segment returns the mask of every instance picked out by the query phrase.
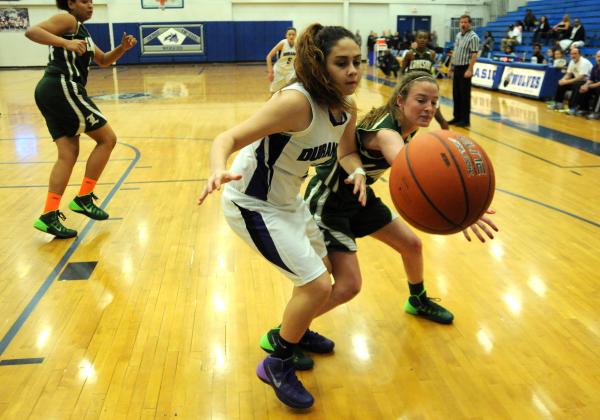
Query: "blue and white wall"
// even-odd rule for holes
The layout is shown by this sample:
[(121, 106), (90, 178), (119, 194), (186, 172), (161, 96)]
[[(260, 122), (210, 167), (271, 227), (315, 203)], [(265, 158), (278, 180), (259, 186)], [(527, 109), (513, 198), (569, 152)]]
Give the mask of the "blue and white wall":
[[(419, 2), (400, 0), (219, 0), (184, 0), (184, 9), (141, 9), (141, 0), (94, 0), (94, 17), (86, 24), (98, 46), (105, 50), (118, 43), (123, 31), (139, 36), (139, 25), (151, 23), (204, 23), (205, 55), (173, 57), (141, 57), (139, 48), (127, 54), (120, 62), (124, 64), (131, 63), (181, 61), (261, 61), (275, 43), (283, 37), (285, 28), (292, 24), (300, 30), (316, 20), (325, 25), (344, 25), (354, 32), (360, 30), (364, 44), (370, 29), (380, 33), (385, 30), (396, 30), (396, 15), (432, 15), (432, 29), (436, 31), (441, 45), (449, 38), (449, 23), (451, 17), (457, 17), (465, 13), (488, 20), (489, 10), (485, 0), (424, 0)], [(47, 61), (47, 47), (33, 43), (25, 38), (23, 32), (2, 32), (0, 34), (0, 67), (43, 66)], [(10, 1), (0, 0), (0, 7), (25, 7), (29, 9), (30, 22), (34, 24), (47, 18), (57, 12), (53, 0), (30, 0)], [(366, 56), (366, 45), (362, 51)]]

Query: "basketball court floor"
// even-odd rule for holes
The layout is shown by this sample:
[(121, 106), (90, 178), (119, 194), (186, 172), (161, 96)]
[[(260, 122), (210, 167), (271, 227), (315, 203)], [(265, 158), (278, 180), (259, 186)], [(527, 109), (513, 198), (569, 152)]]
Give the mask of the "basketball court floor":
[[(42, 69), (0, 71), (0, 202), (2, 210), (0, 237), (0, 419), (111, 419), (132, 418), (235, 419), (296, 418), (255, 375), (255, 366), (265, 355), (258, 345), (259, 336), (278, 322), (291, 290), (291, 284), (233, 234), (221, 214), (219, 197), (211, 196), (201, 208), (195, 203), (209, 173), (208, 154), (213, 136), (250, 116), (268, 97), (268, 83), (263, 65), (215, 65), (139, 66), (92, 70), (88, 90), (117, 133), (119, 142), (95, 191), (112, 218), (98, 223), (67, 210), (68, 201), (78, 190), (92, 142), (83, 135), (80, 156), (61, 206), (68, 218), (65, 224), (80, 231), (78, 239), (58, 240), (31, 228), (42, 207), (56, 151), (32, 97)], [(492, 242), (466, 241), (462, 235), (436, 236), (419, 233), (424, 245), (426, 288), (456, 315), (454, 325), (438, 325), (403, 312), (408, 290), (400, 256), (372, 238), (360, 239), (358, 254), (363, 275), (363, 290), (353, 301), (314, 321), (313, 328), (337, 342), (333, 356), (315, 356), (315, 369), (298, 375), (317, 400), (307, 419), (495, 419), (598, 418), (600, 402), (600, 123), (550, 111), (540, 102), (474, 88), (471, 130), (459, 129), (483, 145), (495, 165), (497, 190), (492, 205), (500, 231)], [(390, 81), (366, 73), (356, 94), (361, 114), (383, 103), (391, 92)], [(441, 81), (443, 114), (451, 119), (451, 82)], [(391, 205), (385, 181), (374, 188)]]

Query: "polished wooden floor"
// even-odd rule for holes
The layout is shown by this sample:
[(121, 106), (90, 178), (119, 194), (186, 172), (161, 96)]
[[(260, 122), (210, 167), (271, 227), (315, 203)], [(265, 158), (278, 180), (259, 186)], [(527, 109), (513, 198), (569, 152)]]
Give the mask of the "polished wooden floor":
[[(67, 210), (68, 199), (77, 192), (91, 140), (82, 140), (81, 154), (62, 205), (69, 226), (80, 230), (79, 240), (56, 240), (31, 228), (44, 203), (48, 174), (57, 154), (32, 98), (41, 70), (6, 70), (0, 72), (0, 200), (2, 211), (0, 235), (0, 417), (8, 419), (109, 419), (134, 418), (233, 419), (294, 418), (300, 416), (279, 403), (270, 388), (255, 378), (255, 366), (264, 356), (257, 339), (278, 320), (291, 290), (289, 282), (238, 239), (224, 221), (217, 196), (200, 208), (194, 203), (208, 173), (207, 155), (213, 136), (250, 115), (269, 95), (263, 66), (208, 65), (118, 67), (92, 71), (88, 88), (120, 139), (97, 189), (112, 219), (96, 223)], [(497, 419), (600, 418), (600, 123), (550, 111), (540, 102), (475, 89), (470, 135), (484, 146), (495, 164), (498, 188), (492, 205), (500, 231), (494, 241), (469, 243), (460, 235), (444, 237), (419, 234), (424, 244), (427, 290), (456, 314), (453, 326), (437, 325), (402, 312), (408, 290), (400, 256), (369, 237), (359, 242), (359, 257), (364, 277), (364, 289), (356, 299), (314, 322), (313, 328), (337, 341), (334, 356), (316, 356), (315, 370), (299, 374), (317, 402), (305, 416), (312, 419)], [(363, 80), (356, 97), (362, 112), (383, 102), (392, 89), (376, 80)], [(58, 280), (66, 264), (80, 262), (98, 262), (88, 280)], [(450, 97), (450, 82), (442, 81), (443, 96)], [(389, 202), (384, 182), (375, 189)], [(574, 140), (588, 148), (588, 152), (566, 143)], [(452, 111), (445, 101), (442, 112), (450, 119)]]

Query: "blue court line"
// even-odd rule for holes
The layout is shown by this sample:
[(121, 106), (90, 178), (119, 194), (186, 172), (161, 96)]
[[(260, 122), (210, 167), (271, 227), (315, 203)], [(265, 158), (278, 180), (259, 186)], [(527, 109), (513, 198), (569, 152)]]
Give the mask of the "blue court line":
[(590, 220), (569, 212), (553, 206), (544, 203), (521, 195), (503, 189), (497, 188), (495, 190), (521, 199), (547, 208), (561, 213), (596, 227), (600, 228), (600, 223)]
[(16, 365), (35, 364), (39, 364), (43, 362), (44, 358), (23, 358), (21, 359), (7, 359), (0, 361), (0, 366)]
[(139, 190), (142, 188), (138, 187), (129, 187), (127, 188), (121, 188), (121, 191), (132, 190)]
[(482, 133), (476, 130), (470, 128), (469, 131), (487, 139), (490, 141), (501, 144), (506, 147), (511, 149), (516, 150), (528, 156), (542, 161), (553, 166), (563, 169), (586, 168), (600, 168), (600, 164), (598, 165), (586, 165), (568, 166), (562, 165), (541, 157), (530, 152), (524, 150), (517, 147), (493, 138)]
[[(178, 140), (199, 141), (203, 141), (212, 142), (214, 139), (214, 137), (206, 137), (208, 138), (200, 137), (176, 137), (154, 136), (118, 136), (123, 139), (148, 140)], [(32, 137), (28, 137), (10, 138), (0, 138), (0, 141), (35, 141), (43, 139), (49, 139), (52, 137), (46, 136), (36, 136)]]
[[(69, 247), (63, 256), (42, 284), (38, 290), (5, 335), (0, 342), (0, 356), (2, 355), (10, 343), (26, 321), (61, 271), (62, 269), (81, 243), (95, 222), (94, 220), (90, 220), (82, 230), (79, 235)], [(139, 160), (141, 155), (139, 150), (133, 146), (123, 143), (119, 144), (128, 147), (134, 151), (135, 157), (130, 164), (124, 173), (116, 183), (100, 206), (100, 208), (104, 209), (118, 190), (135, 165)]]
[(152, 168), (152, 166), (150, 165), (146, 165), (148, 166), (136, 166), (136, 169), (140, 169), (144, 168), (142, 169), (148, 168)]
[(123, 217), (110, 217), (106, 220), (110, 221), (114, 221), (123, 220)]
[[(536, 129), (526, 128), (507, 118), (496, 112), (492, 112), (490, 116), (480, 113), (472, 112), (472, 114), (499, 122), (512, 128), (551, 140), (600, 157), (600, 142), (595, 142), (592, 140), (557, 131), (548, 127), (540, 126)], [(397, 83), (368, 74), (363, 76), (368, 80), (388, 86), (395, 87)], [(454, 102), (450, 99), (442, 96), (440, 101), (446, 105), (452, 106)]]

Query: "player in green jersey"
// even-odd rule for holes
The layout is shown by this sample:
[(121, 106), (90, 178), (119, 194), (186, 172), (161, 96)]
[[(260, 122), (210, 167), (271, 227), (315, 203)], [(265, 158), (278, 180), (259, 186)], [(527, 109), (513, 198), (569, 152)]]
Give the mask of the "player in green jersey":
[(132, 35), (123, 34), (121, 44), (111, 51), (106, 53), (100, 50), (94, 43), (83, 23), (91, 18), (93, 11), (93, 0), (56, 0), (57, 8), (69, 12), (57, 14), (42, 22), (29, 28), (25, 35), (34, 42), (49, 46), (49, 61), (44, 74), (37, 86), (35, 92), (36, 103), (46, 121), (47, 126), (58, 150), (58, 158), (51, 172), (47, 197), (43, 213), (34, 223), (35, 228), (53, 235), (58, 238), (68, 238), (76, 236), (77, 232), (64, 226), (61, 222), (65, 217), (59, 209), (60, 201), (67, 185), (79, 153), (79, 139), (81, 133), (85, 133), (97, 142), (87, 161), (84, 178), (79, 193), (69, 204), (70, 209), (96, 220), (104, 220), (108, 218), (108, 214), (94, 203), (96, 197), (93, 190), (107, 162), (116, 143), (116, 136), (106, 119), (88, 96), (85, 87), (87, 82), (89, 67), (92, 61), (102, 67), (110, 66), (138, 42)]

